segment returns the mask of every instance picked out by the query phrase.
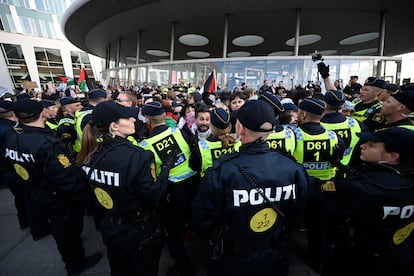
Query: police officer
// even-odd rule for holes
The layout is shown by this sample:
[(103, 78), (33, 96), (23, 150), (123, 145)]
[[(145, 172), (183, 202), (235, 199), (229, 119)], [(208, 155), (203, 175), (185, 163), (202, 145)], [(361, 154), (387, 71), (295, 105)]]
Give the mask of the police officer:
[(386, 121), (386, 127), (390, 127), (395, 126), (404, 127), (408, 129), (414, 130), (414, 126), (409, 116), (412, 111), (414, 111), (414, 87), (409, 87), (405, 89), (397, 91), (391, 95), (388, 99), (383, 102), (383, 106), (380, 112), (384, 117)]
[(46, 115), (47, 119), (45, 123), (45, 127), (50, 130), (54, 133), (56, 133), (59, 121), (57, 117), (59, 108), (58, 107), (55, 101), (44, 99), (40, 100), (40, 101), (45, 110)]
[[(159, 220), (156, 208), (157, 203), (165, 194), (169, 170), (168, 166), (172, 166), (174, 159), (162, 167), (159, 176), (156, 175), (154, 155), (150, 151), (146, 151), (133, 145), (126, 138), (135, 132), (134, 122), (137, 114), (135, 109), (123, 106), (111, 101), (107, 101), (99, 104), (94, 108), (91, 119), (85, 127), (81, 150), (78, 155), (77, 162), (81, 167), (92, 189), (96, 201), (103, 211), (103, 215), (100, 227), (104, 243), (107, 247), (109, 262), (111, 269), (111, 275), (158, 275), (158, 264), (161, 253), (161, 244), (159, 226)], [(99, 136), (99, 143), (96, 142)]]
[[(351, 160), (355, 163), (359, 163), (359, 138), (356, 133), (359, 133), (369, 131), (369, 129), (362, 123), (353, 118), (344, 116), (341, 111), (342, 108), (345, 102), (345, 95), (339, 90), (329, 90), (324, 95), (323, 99), (326, 104), (326, 108), (321, 119), (321, 124), (325, 129), (332, 130), (341, 138), (344, 143), (345, 149), (341, 163), (344, 165), (350, 165)], [(356, 154), (353, 154), (355, 149)]]
[(374, 132), (361, 133), (360, 138), (365, 142), (361, 146), (361, 159), (367, 163), (353, 171), (340, 171), (333, 182), (326, 183), (317, 189), (320, 193), (320, 199), (327, 211), (346, 227), (344, 232), (346, 236), (330, 247), (325, 269), (322, 275), (362, 275), (396, 275), (403, 276), (414, 275), (414, 253), (412, 228), (414, 223), (414, 169), (414, 148), (406, 145), (414, 144), (414, 131), (398, 127), (391, 127)]
[[(77, 275), (98, 263), (102, 256), (99, 252), (85, 258), (85, 253), (80, 236), (83, 229), (83, 213), (82, 202), (84, 198), (86, 186), (81, 183), (78, 170), (73, 161), (68, 155), (60, 140), (45, 129), (46, 113), (41, 103), (34, 100), (22, 100), (14, 103), (13, 110), (23, 125), (21, 129), (8, 139), (5, 144), (5, 157), (8, 161), (17, 178), (18, 183), (22, 185), (29, 198), (31, 211), (40, 210), (49, 212), (52, 233), (69, 275)], [(30, 219), (36, 219), (33, 215), (29, 214)]]
[(236, 124), (236, 131), (241, 140), (242, 144), (239, 152), (223, 156), (215, 161), (212, 168), (208, 169), (201, 183), (199, 192), (193, 204), (193, 218), (200, 227), (214, 229), (211, 241), (213, 245), (212, 261), (207, 270), (207, 275), (287, 275), (288, 266), (283, 246), (286, 220), (292, 216), (295, 207), (301, 209), (308, 192), (308, 178), (305, 170), (290, 158), (270, 150), (266, 143), (266, 139), (269, 133), (273, 131), (275, 120), (272, 108), (266, 102), (253, 100), (246, 103), (239, 109)]
[(72, 97), (64, 97), (59, 100), (61, 111), (62, 109), (63, 118), (59, 122), (56, 131), (57, 137), (59, 137), (64, 144), (67, 150), (72, 153), (75, 158), (76, 155), (74, 149), (74, 144), (76, 139), (75, 122), (75, 113), (82, 108), (81, 101), (77, 100)]
[(75, 152), (79, 152), (80, 150), (82, 138), (82, 134), (83, 129), (86, 125), (90, 119), (94, 106), (103, 101), (107, 101), (107, 96), (106, 92), (102, 89), (98, 88), (99, 89), (94, 89), (88, 92), (88, 104), (81, 109), (75, 113), (75, 130), (77, 135), (77, 139), (75, 141), (74, 148)]
[(354, 118), (368, 126), (371, 131), (385, 127), (385, 122), (384, 117), (380, 114), (380, 110), (382, 106), (382, 102), (378, 99), (378, 95), (386, 88), (386, 83), (384, 80), (373, 77), (369, 77), (364, 84), (360, 91), (360, 98), (355, 104), (355, 111), (352, 116)]
[(193, 275), (195, 274), (192, 262), (185, 249), (183, 239), (187, 226), (191, 221), (191, 205), (199, 185), (199, 177), (196, 171), (192, 170), (189, 165), (191, 139), (177, 128), (170, 128), (165, 125), (165, 110), (161, 102), (154, 101), (143, 105), (142, 110), (151, 128), (151, 133), (149, 137), (140, 142), (140, 146), (153, 152), (155, 156), (157, 175), (171, 152), (177, 152), (178, 154), (174, 164), (169, 173), (169, 183), (167, 191), (167, 199), (161, 208), (161, 219), (164, 227), (168, 234), (166, 240), (170, 255), (175, 260), (175, 267), (170, 270), (178, 273), (182, 275)]
[[(27, 207), (25, 203), (23, 187), (16, 182), (16, 178), (14, 174), (6, 166), (3, 152), (1, 152), (0, 159), (0, 183), (5, 184), (8, 186), (14, 197), (14, 201), (17, 212), (18, 222), (19, 220), (20, 229), (24, 229), (29, 227), (29, 222), (27, 212)], [(0, 148), (3, 149), (4, 144), (7, 138), (14, 133), (13, 129), (18, 126), (18, 120), (13, 111), (13, 102), (11, 101), (0, 100)]]
[[(305, 98), (300, 103), (298, 107), (298, 120), (299, 126), (295, 129), (296, 141), (296, 147), (293, 155), (296, 159), (298, 163), (302, 164), (310, 176), (314, 177), (321, 180), (328, 180), (334, 177), (335, 173), (335, 168), (331, 160), (336, 154), (336, 146), (341, 143), (340, 149), (344, 148), (334, 131), (325, 129), (319, 122), (326, 107), (324, 102), (315, 98)], [(325, 226), (326, 220), (326, 216), (324, 211), (318, 202), (310, 199), (307, 205), (305, 216), (306, 233), (308, 237), (311, 263), (312, 268), (317, 272), (319, 272), (323, 264), (327, 248), (327, 235)], [(340, 152), (341, 156), (344, 152)]]
[[(295, 149), (296, 145), (296, 139), (293, 130), (287, 126), (283, 126), (277, 121), (273, 132), (271, 132), (267, 138), (267, 143), (270, 149), (275, 151), (280, 150), (289, 154), (292, 155)], [(285, 111), (284, 107), (276, 95), (266, 92), (259, 96), (258, 100), (262, 100), (270, 104), (274, 111), (275, 118), (279, 117), (279, 114)]]
[(206, 170), (212, 166), (214, 160), (218, 159), (221, 155), (236, 152), (241, 145), (241, 142), (236, 140), (233, 136), (230, 136), (231, 127), (230, 120), (230, 113), (221, 108), (215, 108), (210, 111), (210, 123), (211, 135), (206, 139), (199, 139), (191, 152), (190, 165), (193, 170), (200, 172), (200, 177), (204, 176)]

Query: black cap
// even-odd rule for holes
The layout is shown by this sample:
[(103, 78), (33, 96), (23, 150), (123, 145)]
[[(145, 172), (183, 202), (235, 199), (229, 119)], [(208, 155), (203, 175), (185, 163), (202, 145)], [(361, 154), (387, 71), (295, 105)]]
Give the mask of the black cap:
[(172, 107), (183, 106), (185, 105), (180, 101), (173, 101), (172, 103)]
[(363, 142), (369, 141), (376, 142), (382, 142), (393, 152), (402, 154), (406, 154), (409, 156), (414, 157), (414, 147), (410, 146), (414, 144), (414, 131), (401, 127), (392, 127), (383, 129), (373, 132), (369, 132), (357, 133), (357, 134)]
[[(243, 126), (253, 131), (260, 132), (269, 132), (273, 130), (273, 127), (276, 123), (276, 119), (274, 115), (274, 112), (271, 106), (267, 103), (263, 101), (255, 100), (249, 100), (238, 110), (237, 114), (237, 118)], [(272, 124), (272, 127), (268, 129), (262, 129), (261, 126), (267, 122)]]
[(386, 90), (388, 90), (394, 92), (398, 90), (400, 88), (395, 84), (391, 83), (387, 83), (386, 86)]
[(148, 116), (156, 116), (165, 113), (165, 111), (164, 107), (161, 102), (157, 101), (152, 101), (154, 102), (147, 103), (142, 106), (142, 111), (143, 115)]
[(364, 85), (367, 86), (372, 86), (377, 87), (382, 89), (386, 89), (387, 84), (384, 80), (376, 78), (377, 77), (368, 77), (365, 82)]
[(75, 103), (80, 102), (81, 102), (81, 101), (72, 97), (64, 97), (59, 100), (61, 106), (65, 106), (66, 105)]
[(407, 107), (410, 111), (414, 111), (414, 90), (405, 90), (401, 91), (398, 91), (390, 95), (393, 97), (399, 102)]
[(0, 100), (0, 114), (2, 114), (13, 110), (13, 102), (11, 101)]
[(89, 90), (88, 95), (89, 99), (106, 98), (107, 98), (107, 93), (102, 89), (94, 89), (90, 91)]
[(284, 110), (287, 111), (291, 110), (296, 112), (298, 111), (298, 107), (295, 104), (291, 103), (283, 103)]
[(230, 115), (227, 111), (222, 108), (216, 108), (210, 111), (211, 116), (210, 120), (212, 125), (219, 129), (226, 129), (230, 124)]
[(40, 100), (40, 102), (44, 108), (45, 108), (52, 106), (57, 104), (54, 102), (55, 101), (45, 99), (41, 99), (43, 100)]
[(308, 112), (312, 114), (318, 115), (322, 115), (326, 106), (325, 102), (322, 101), (316, 98), (306, 98), (302, 100), (299, 105), (298, 108)]
[(264, 93), (261, 93), (258, 99), (258, 100), (262, 100), (270, 105), (274, 111), (274, 115), (277, 116), (282, 112), (284, 111), (284, 108), (278, 97), (272, 94), (267, 92), (262, 92)]
[(28, 99), (32, 98), (31, 97), (30, 95), (26, 93), (23, 93), (16, 96), (16, 98), (17, 101)]
[(98, 104), (93, 110), (91, 119), (91, 123), (100, 126), (107, 126), (114, 122), (118, 121), (121, 118), (128, 118), (132, 117), (136, 118), (138, 114), (137, 109), (132, 107), (126, 107), (112, 101), (106, 101)]
[(327, 105), (328, 103), (329, 105), (338, 107), (344, 104), (346, 99), (342, 91), (338, 90), (330, 90), (326, 92), (323, 98), (323, 99)]
[(27, 99), (23, 100), (20, 100), (14, 103), (13, 106), (13, 110), (16, 116), (20, 119), (27, 119), (35, 116), (39, 114), (43, 111), (43, 105), (38, 101), (36, 100)]

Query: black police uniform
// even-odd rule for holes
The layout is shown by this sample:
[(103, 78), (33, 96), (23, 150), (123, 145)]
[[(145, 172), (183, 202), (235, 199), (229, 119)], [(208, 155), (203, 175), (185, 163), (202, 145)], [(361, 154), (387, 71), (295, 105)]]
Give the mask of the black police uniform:
[(402, 276), (414, 275), (414, 250), (412, 232), (414, 221), (414, 175), (405, 168), (398, 165), (380, 164), (365, 164), (353, 172), (347, 172), (347, 178), (341, 177), (335, 179), (335, 189), (330, 185), (322, 185), (321, 201), (328, 212), (346, 227), (340, 236), (340, 240), (333, 241), (322, 275), (397, 275)]
[[(85, 266), (89, 260), (86, 256), (80, 237), (83, 229), (83, 203), (86, 186), (80, 182), (79, 170), (74, 164), (73, 160), (69, 158), (63, 145), (58, 138), (50, 134), (49, 130), (43, 128), (26, 126), (24, 125), (21, 130), (8, 138), (5, 144), (5, 157), (8, 161), (18, 180), (25, 190), (30, 202), (30, 220), (34, 217), (31, 213), (37, 211), (48, 212), (52, 230), (59, 251), (69, 274), (74, 273)], [(31, 221), (31, 229), (34, 223)]]
[[(177, 182), (169, 181), (167, 192), (167, 200), (164, 200), (161, 205), (161, 221), (162, 225), (168, 234), (166, 240), (169, 252), (175, 263), (175, 270), (183, 275), (193, 275), (195, 274), (192, 262), (185, 248), (183, 238), (187, 233), (189, 227), (192, 223), (191, 216), (191, 204), (197, 192), (199, 184), (199, 174), (195, 174), (181, 181)], [(168, 130), (169, 127), (165, 125), (155, 127), (148, 138), (152, 138)], [(184, 131), (180, 131), (188, 145), (191, 145), (191, 139)]]
[[(5, 152), (1, 151), (0, 160), (0, 184), (6, 184), (9, 188), (14, 197), (14, 202), (17, 212), (18, 219), (19, 223), (21, 229), (27, 228), (29, 225), (27, 210), (27, 206), (26, 206), (23, 187), (16, 182), (17, 180), (15, 174), (6, 166), (4, 157), (4, 153)], [(0, 119), (0, 149), (3, 149), (4, 144), (7, 138), (14, 133), (13, 129), (19, 124), (14, 121), (6, 119)]]
[(109, 261), (111, 269), (111, 275), (158, 275), (158, 264), (161, 253), (161, 243), (159, 234), (159, 218), (155, 211), (156, 203), (165, 193), (169, 170), (163, 169), (157, 179), (153, 153), (134, 146), (126, 139), (119, 137), (112, 138), (106, 135), (103, 141), (93, 155), (89, 164), (83, 165), (82, 168), (92, 188), (94, 196), (102, 210), (101, 231), (103, 240), (107, 247)]
[[(301, 212), (309, 187), (307, 174), (304, 168), (291, 159), (279, 153), (270, 150), (265, 141), (259, 141), (242, 145), (238, 153), (223, 156), (216, 160), (212, 168), (208, 169), (205, 176), (201, 181), (199, 193), (193, 203), (193, 219), (202, 228), (214, 228), (213, 233), (226, 233), (224, 234), (212, 235), (213, 251), (212, 256), (214, 260), (208, 269), (208, 275), (286, 275), (288, 267), (283, 246), (286, 219), (290, 217), (294, 210)], [(267, 197), (281, 212), (275, 211), (257, 191), (257, 189), (262, 189)], [(245, 177), (253, 179), (257, 188)], [(224, 238), (224, 245), (220, 248), (221, 238)]]

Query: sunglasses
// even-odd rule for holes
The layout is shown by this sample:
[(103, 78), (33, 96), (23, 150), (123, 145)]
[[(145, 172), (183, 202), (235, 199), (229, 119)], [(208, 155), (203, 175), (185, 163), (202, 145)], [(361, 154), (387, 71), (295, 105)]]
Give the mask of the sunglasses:
[(119, 103), (120, 102), (128, 102), (131, 100), (123, 99), (116, 99), (115, 101)]

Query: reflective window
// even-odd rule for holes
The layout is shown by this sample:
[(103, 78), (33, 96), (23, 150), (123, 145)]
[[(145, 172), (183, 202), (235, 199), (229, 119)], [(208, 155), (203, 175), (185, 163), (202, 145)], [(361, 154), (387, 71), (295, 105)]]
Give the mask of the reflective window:
[(73, 68), (80, 68), (84, 65), (85, 69), (90, 69), (92, 68), (90, 62), (88, 54), (83, 52), (71, 51), (71, 59)]
[(55, 38), (56, 40), (57, 36), (55, 30), (55, 28), (53, 22), (48, 22), (49, 29), (51, 34), (51, 38)]
[(31, 81), (30, 77), (27, 70), (27, 66), (25, 62), (24, 56), (20, 45), (8, 44), (0, 44), (2, 53), (7, 65), (9, 73), (11, 77), (13, 82), (16, 87), (26, 80)]
[(38, 66), (42, 66), (55, 67), (63, 66), (63, 63), (61, 57), (60, 50), (56, 49), (42, 48), (36, 47), (34, 48), (35, 52), (36, 60)]
[(47, 29), (47, 23), (43, 20), (38, 20), (40, 27), (40, 36), (45, 37), (45, 38), (49, 37)]
[(20, 16), (22, 17), (19, 17), (21, 23), (22, 29), (24, 34), (37, 35), (36, 25), (35, 24), (35, 20), (32, 18), (26, 17)]
[(50, 10), (49, 5), (47, 0), (35, 0), (36, 5), (36, 9), (41, 12), (50, 13)]

